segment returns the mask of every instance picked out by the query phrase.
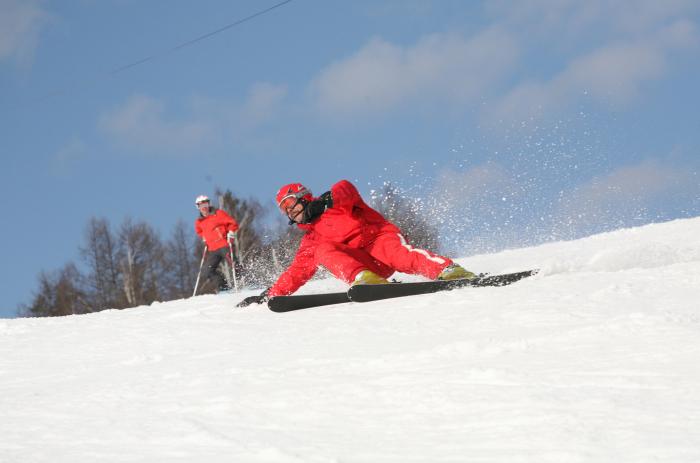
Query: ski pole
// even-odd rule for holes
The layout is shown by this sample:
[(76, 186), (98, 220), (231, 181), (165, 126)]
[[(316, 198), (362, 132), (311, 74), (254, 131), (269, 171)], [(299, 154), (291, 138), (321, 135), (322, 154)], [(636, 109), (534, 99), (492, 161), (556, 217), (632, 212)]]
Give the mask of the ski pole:
[(228, 243), (230, 251), (231, 257), (231, 264), (232, 274), (234, 285), (235, 292), (238, 293), (239, 291), (236, 274), (235, 265), (235, 260), (234, 256), (233, 249), (231, 242), (229, 241)]
[(194, 297), (198, 288), (198, 284), (199, 282), (202, 269), (206, 253), (207, 253), (207, 247), (205, 244), (203, 251), (202, 257), (199, 268), (193, 294), (192, 296)]

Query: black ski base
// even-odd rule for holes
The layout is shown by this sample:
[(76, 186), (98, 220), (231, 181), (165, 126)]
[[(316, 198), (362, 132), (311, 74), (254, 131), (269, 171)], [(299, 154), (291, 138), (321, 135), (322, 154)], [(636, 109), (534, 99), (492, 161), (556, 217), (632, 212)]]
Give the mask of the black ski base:
[(464, 279), (444, 281), (439, 280), (422, 282), (406, 283), (394, 283), (386, 285), (357, 285), (352, 287), (348, 290), (348, 294), (351, 301), (356, 302), (368, 302), (385, 299), (408, 296), (432, 293), (466, 287), (480, 287), (505, 286), (530, 276), (537, 272), (536, 270), (528, 270), (528, 271), (506, 274), (478, 277), (474, 279)]
[(337, 293), (329, 293), (302, 295), (280, 296), (272, 297), (268, 302), (268, 308), (275, 312), (287, 312), (306, 308), (351, 302), (347, 292), (339, 292)]
[(498, 275), (482, 276), (469, 280), (465, 279), (446, 281), (435, 281), (404, 283), (395, 283), (380, 285), (358, 285), (350, 287), (347, 292), (284, 296), (273, 297), (268, 302), (269, 309), (275, 312), (286, 312), (314, 307), (352, 302), (368, 302), (392, 298), (432, 293), (466, 287), (496, 287), (508, 285), (535, 274), (539, 270), (529, 270), (527, 271)]

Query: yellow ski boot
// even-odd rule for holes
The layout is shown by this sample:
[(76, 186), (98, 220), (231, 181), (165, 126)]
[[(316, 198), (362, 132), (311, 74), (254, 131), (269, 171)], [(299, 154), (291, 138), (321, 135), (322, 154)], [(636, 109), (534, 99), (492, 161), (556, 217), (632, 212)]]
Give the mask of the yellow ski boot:
[(353, 282), (352, 286), (360, 284), (368, 284), (372, 285), (377, 284), (387, 284), (390, 282), (384, 278), (369, 270), (364, 270), (357, 274)]
[(475, 274), (465, 269), (458, 264), (452, 263), (445, 268), (436, 279), (441, 280), (471, 279), (476, 278)]

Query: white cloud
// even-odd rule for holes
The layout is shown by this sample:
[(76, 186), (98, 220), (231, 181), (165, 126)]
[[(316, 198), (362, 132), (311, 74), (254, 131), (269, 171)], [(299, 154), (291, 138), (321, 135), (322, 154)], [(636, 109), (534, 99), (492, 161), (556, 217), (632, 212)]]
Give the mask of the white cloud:
[(243, 126), (249, 130), (257, 127), (275, 118), (280, 112), (280, 106), (282, 102), (287, 95), (287, 87), (284, 85), (276, 85), (268, 83), (256, 83), (251, 87), (246, 101), (240, 109), (236, 111), (239, 126)]
[(492, 87), (512, 66), (517, 56), (517, 45), (503, 29), (492, 28), (468, 40), (458, 34), (435, 34), (421, 38), (414, 46), (404, 47), (390, 43), (380, 38), (375, 38), (352, 56), (327, 67), (312, 81), (311, 90), (318, 108), (325, 114), (340, 114), (382, 112), (394, 109), (407, 102), (431, 99), (460, 104), (476, 99), (483, 91)]
[(622, 108), (638, 99), (647, 84), (663, 77), (670, 70), (669, 57), (678, 50), (695, 49), (700, 39), (697, 28), (690, 21), (680, 20), (649, 35), (635, 40), (619, 41), (608, 44), (571, 60), (565, 68), (549, 80), (540, 82), (532, 81), (521, 83), (485, 111), (485, 121), (506, 120), (525, 120), (533, 116), (555, 113), (586, 97), (606, 105)]
[(577, 202), (589, 204), (613, 201), (624, 203), (631, 201), (643, 201), (670, 190), (678, 190), (688, 186), (688, 182), (692, 179), (692, 175), (687, 170), (666, 166), (656, 160), (649, 160), (635, 165), (622, 167), (603, 177), (595, 179), (581, 189), (576, 196)]
[(212, 128), (212, 143), (225, 145), (230, 153), (236, 153), (235, 147), (244, 145), (250, 148), (257, 148), (263, 146), (269, 146), (273, 141), (269, 134), (270, 129), (278, 119), (288, 117), (288, 108), (284, 105), (288, 92), (286, 85), (279, 85), (263, 82), (257, 82), (250, 87), (243, 101), (225, 101), (208, 97), (199, 97), (195, 99), (193, 117), (206, 123)]
[(486, 3), (486, 8), (497, 21), (502, 22), (510, 28), (516, 28), (527, 32), (530, 36), (535, 35), (566, 40), (583, 35), (594, 38), (591, 34), (594, 30), (597, 35), (628, 36), (652, 31), (670, 22), (675, 21), (700, 10), (700, 4), (695, 0), (617, 0), (612, 2), (608, 0), (530, 0), (526, 2), (509, 0), (491, 0)]
[(121, 106), (101, 116), (99, 122), (100, 128), (128, 146), (143, 151), (160, 153), (166, 151), (173, 153), (180, 153), (195, 150), (205, 144), (212, 134), (212, 127), (205, 121), (194, 119), (177, 121), (166, 119), (165, 105), (154, 98), (142, 95), (135, 95), (130, 98)]
[(605, 175), (594, 178), (567, 194), (563, 199), (557, 215), (562, 223), (567, 222), (572, 225), (594, 223), (604, 224), (617, 223), (626, 223), (638, 217), (643, 217), (658, 204), (662, 204), (666, 211), (675, 204), (689, 204), (700, 199), (700, 184), (698, 176), (697, 166), (681, 166), (669, 159), (651, 159), (632, 165), (621, 167)]
[(55, 175), (64, 176), (70, 174), (74, 166), (87, 156), (88, 152), (87, 147), (81, 139), (73, 138), (52, 157), (51, 164), (51, 170)]
[[(563, 111), (584, 98), (618, 108), (637, 102), (648, 84), (665, 77), (678, 58), (676, 52), (695, 48), (699, 40), (697, 28), (690, 15), (700, 9), (700, 3), (693, 0), (621, 0), (615, 3), (604, 0), (534, 0), (530, 2), (494, 0), (486, 2), (485, 9), (493, 18), (492, 26), (472, 38), (455, 33), (442, 33), (425, 36), (412, 45), (405, 46), (376, 37), (352, 55), (329, 65), (312, 80), (310, 90), (316, 107), (324, 116), (360, 115), (379, 114), (423, 103), (441, 104), (446, 111), (482, 100), (488, 103), (483, 115), (483, 122), (524, 120), (539, 114)], [(528, 56), (536, 62), (543, 54), (548, 67), (560, 57), (568, 59), (547, 75), (547, 67), (531, 70), (536, 79), (512, 74), (517, 59)], [(509, 78), (513, 82), (510, 90), (496, 100), (490, 98)]]
[(39, 2), (30, 0), (0, 0), (0, 61), (14, 58), (23, 63), (30, 59), (37, 45), (41, 29), (48, 21), (49, 15), (39, 6)]
[(600, 100), (623, 104), (635, 98), (644, 83), (659, 78), (668, 70), (668, 55), (678, 49), (694, 47), (698, 40), (698, 32), (693, 24), (686, 21), (679, 21), (659, 31), (651, 37), (632, 42), (614, 43), (572, 61), (566, 70), (553, 81), (555, 87), (563, 90), (570, 89), (575, 92), (590, 91), (592, 95)]
[(239, 103), (199, 96), (192, 98), (188, 105), (183, 109), (166, 108), (165, 103), (147, 95), (134, 95), (121, 105), (103, 114), (99, 119), (99, 127), (121, 143), (137, 151), (163, 155), (177, 155), (196, 154), (203, 148), (211, 148), (222, 144), (255, 142), (255, 131), (274, 120), (282, 110), (282, 103), (287, 94), (286, 86), (267, 83), (257, 83), (252, 85), (244, 101)]

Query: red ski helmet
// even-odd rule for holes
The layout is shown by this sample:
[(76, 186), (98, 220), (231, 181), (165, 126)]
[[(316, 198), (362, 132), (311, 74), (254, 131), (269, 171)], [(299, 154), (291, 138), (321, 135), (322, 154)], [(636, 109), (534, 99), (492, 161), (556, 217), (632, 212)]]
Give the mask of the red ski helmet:
[(280, 210), (286, 214), (287, 209), (294, 207), (300, 200), (308, 201), (312, 200), (312, 192), (300, 183), (291, 183), (281, 187), (276, 196), (277, 205)]

